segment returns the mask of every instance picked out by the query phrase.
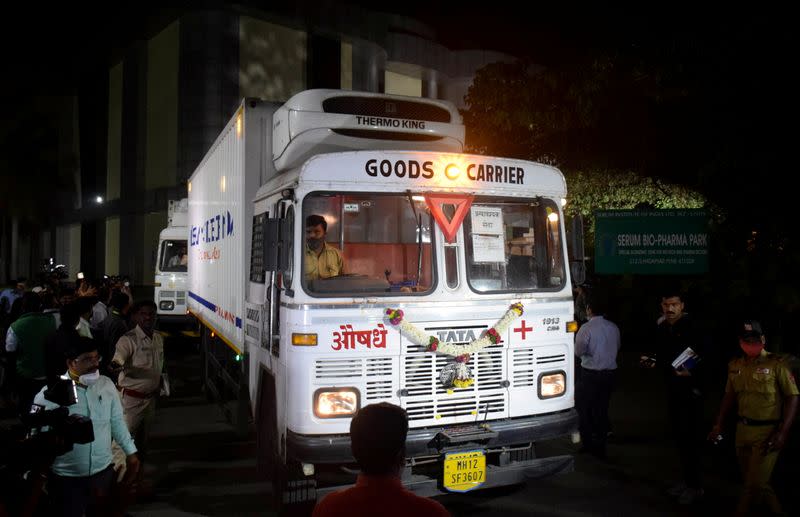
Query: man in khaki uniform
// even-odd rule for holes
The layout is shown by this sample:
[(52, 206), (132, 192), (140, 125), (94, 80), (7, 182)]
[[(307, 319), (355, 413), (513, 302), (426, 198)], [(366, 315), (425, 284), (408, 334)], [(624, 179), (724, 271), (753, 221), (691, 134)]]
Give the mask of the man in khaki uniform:
[(307, 281), (328, 278), (344, 274), (344, 266), (341, 252), (337, 249), (328, 245), (325, 241), (327, 230), (327, 223), (323, 216), (317, 215), (311, 215), (306, 218), (306, 245), (304, 257), (305, 276)]
[(708, 437), (713, 440), (719, 436), (727, 413), (738, 402), (738, 421), (736, 433), (736, 449), (744, 483), (744, 487), (737, 509), (737, 515), (748, 515), (753, 504), (762, 500), (775, 515), (783, 514), (779, 501), (769, 482), (779, 451), (784, 445), (795, 417), (799, 393), (794, 376), (783, 358), (764, 351), (765, 339), (759, 323), (752, 320), (744, 321), (739, 340), (745, 356), (730, 362), (725, 394), (715, 423)]
[(146, 452), (149, 430), (155, 414), (156, 402), (161, 386), (164, 361), (163, 340), (161, 335), (154, 331), (156, 307), (153, 301), (136, 302), (130, 310), (132, 323), (136, 326), (118, 339), (112, 363), (112, 369), (120, 371), (117, 386), (120, 392), (126, 423), (142, 455)]

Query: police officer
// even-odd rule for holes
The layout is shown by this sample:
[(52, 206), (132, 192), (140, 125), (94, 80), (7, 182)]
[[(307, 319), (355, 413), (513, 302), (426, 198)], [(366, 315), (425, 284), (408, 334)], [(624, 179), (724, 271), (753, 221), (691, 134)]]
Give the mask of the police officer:
[(746, 320), (740, 330), (739, 343), (744, 353), (743, 357), (731, 361), (724, 395), (716, 422), (709, 434), (709, 439), (714, 440), (721, 436), (722, 423), (734, 403), (738, 403), (738, 421), (736, 433), (736, 451), (744, 482), (744, 487), (737, 509), (737, 515), (747, 515), (752, 504), (761, 499), (775, 515), (783, 513), (776, 495), (769, 483), (770, 477), (780, 450), (784, 445), (796, 413), (799, 393), (794, 377), (783, 358), (765, 351), (765, 339), (760, 324), (753, 320)]

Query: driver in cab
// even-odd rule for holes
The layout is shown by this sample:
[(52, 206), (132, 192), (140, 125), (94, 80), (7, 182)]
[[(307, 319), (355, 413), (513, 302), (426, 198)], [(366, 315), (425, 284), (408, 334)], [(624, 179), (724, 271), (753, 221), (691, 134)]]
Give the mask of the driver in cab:
[(306, 217), (306, 244), (304, 261), (306, 281), (310, 281), (318, 279), (326, 279), (344, 274), (344, 265), (342, 256), (340, 251), (326, 243), (327, 223), (324, 217), (314, 214)]

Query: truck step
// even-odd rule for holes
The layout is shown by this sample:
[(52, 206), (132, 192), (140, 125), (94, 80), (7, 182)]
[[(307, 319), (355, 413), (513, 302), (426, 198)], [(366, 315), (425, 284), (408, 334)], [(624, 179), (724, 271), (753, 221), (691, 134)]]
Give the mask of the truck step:
[(469, 425), (449, 427), (441, 431), (438, 436), (442, 442), (447, 445), (487, 440), (498, 437), (498, 433), (494, 431), (486, 424), (476, 424), (474, 425)]

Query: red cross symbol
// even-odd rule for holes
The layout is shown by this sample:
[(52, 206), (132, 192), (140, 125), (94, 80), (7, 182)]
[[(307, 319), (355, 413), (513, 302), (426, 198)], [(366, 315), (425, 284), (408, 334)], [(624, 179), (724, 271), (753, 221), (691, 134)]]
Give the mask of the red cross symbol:
[(515, 328), (512, 331), (521, 333), (521, 339), (526, 339), (526, 333), (533, 330), (533, 327), (529, 327), (525, 326), (525, 320), (521, 320), (521, 327)]

